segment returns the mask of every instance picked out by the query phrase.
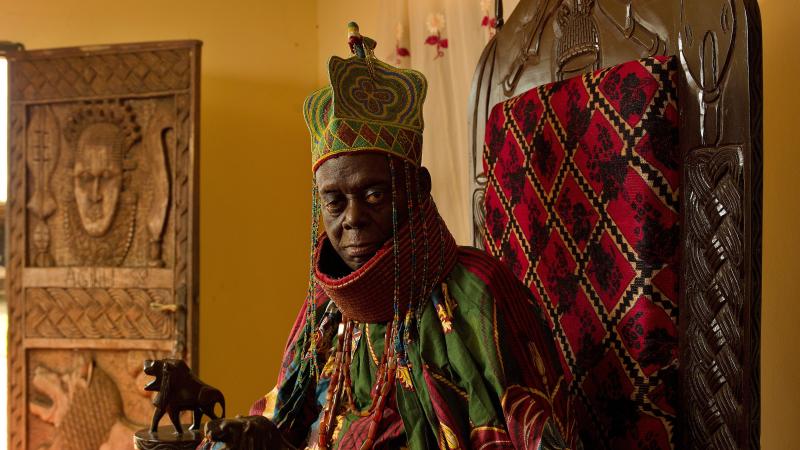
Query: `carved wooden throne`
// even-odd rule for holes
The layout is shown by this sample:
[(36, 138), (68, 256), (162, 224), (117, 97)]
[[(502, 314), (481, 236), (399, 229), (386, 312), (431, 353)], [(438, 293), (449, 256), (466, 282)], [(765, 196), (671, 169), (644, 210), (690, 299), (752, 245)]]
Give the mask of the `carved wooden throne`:
[[(483, 52), (473, 81), (470, 116), (474, 225), (474, 241), (510, 264), (524, 256), (524, 265), (511, 268), (540, 297), (552, 296), (542, 280), (555, 270), (565, 271), (585, 296), (589, 311), (612, 318), (598, 338), (599, 351), (629, 354), (620, 367), (633, 381), (627, 398), (609, 399), (611, 394), (597, 393), (603, 414), (613, 416), (632, 403), (645, 406), (644, 417), (665, 418), (653, 397), (660, 374), (648, 374), (629, 347), (625, 321), (645, 297), (648, 304), (665, 303), (677, 339), (672, 367), (676, 376), (671, 388), (676, 408), (665, 422), (672, 448), (759, 448), (759, 354), (761, 273), (762, 109), (760, 17), (756, 0), (522, 0), (503, 26), (501, 1), (498, 5), (499, 31)], [(601, 229), (576, 245), (565, 216), (556, 210), (567, 179), (578, 179), (573, 186), (592, 183), (577, 168), (569, 173), (558, 172), (562, 160), (581, 150), (582, 141), (549, 161), (535, 139), (526, 141), (523, 130), (529, 110), (518, 107), (527, 97), (546, 97), (555, 87), (531, 88), (658, 55), (674, 56), (673, 79), (661, 78), (676, 89), (676, 95), (664, 99), (678, 110), (674, 122), (677, 187), (672, 190), (675, 240), (674, 303), (668, 306), (653, 274), (634, 267), (638, 284), (621, 304), (611, 308), (597, 292), (597, 273), (591, 275), (592, 256), (580, 249), (601, 249), (610, 242), (622, 248), (629, 244), (624, 232), (609, 240)], [(609, 430), (608, 422), (602, 418), (577, 424), (594, 438), (586, 448), (619, 448), (609, 436), (637, 428), (638, 422), (621, 422), (622, 430)], [(587, 379), (586, 372), (574, 374), (573, 388), (577, 409), (599, 405), (585, 393), (608, 385), (607, 379)], [(585, 259), (554, 261), (550, 267), (541, 268), (553, 237), (572, 244)], [(628, 159), (625, 166), (649, 183), (660, 176), (658, 167), (631, 162), (631, 158), (647, 159), (633, 148), (618, 156)], [(517, 172), (496, 173), (497, 161), (507, 151), (521, 152)], [(541, 222), (519, 218), (522, 209), (530, 216), (537, 205), (527, 204), (526, 186), (539, 191)], [(554, 192), (534, 181), (551, 161), (554, 168)], [(571, 305), (546, 306), (556, 329)], [(600, 211), (596, 222), (604, 223), (607, 203), (600, 197), (587, 200), (588, 208)], [(613, 71), (583, 78), (587, 86)], [(566, 352), (565, 367), (581, 356)], [(660, 58), (639, 65), (650, 72)], [(664, 234), (648, 236), (654, 242), (664, 242)], [(632, 258), (638, 258), (636, 246), (626, 247)], [(511, 196), (507, 185), (516, 183), (519, 190)], [(633, 126), (632, 143), (641, 138)], [(649, 438), (638, 436), (640, 449)], [(530, 122), (531, 133), (543, 132)], [(501, 211), (487, 209), (494, 201)], [(535, 161), (548, 163), (541, 167), (532, 167)], [(640, 326), (631, 318), (627, 325)]]

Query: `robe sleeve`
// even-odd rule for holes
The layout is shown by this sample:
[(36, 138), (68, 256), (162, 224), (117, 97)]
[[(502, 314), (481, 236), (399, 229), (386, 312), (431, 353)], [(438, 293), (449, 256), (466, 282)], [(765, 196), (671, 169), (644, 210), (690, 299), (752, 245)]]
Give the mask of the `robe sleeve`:
[(574, 427), (567, 407), (568, 391), (560, 358), (546, 317), (529, 290), (518, 281), (508, 269), (487, 255), (476, 250), (463, 250), (459, 262), (445, 282), (432, 296), (432, 311), (422, 317), (419, 360), (420, 398), (427, 421), (436, 434), (440, 448), (564, 449), (581, 448), (573, 435)]

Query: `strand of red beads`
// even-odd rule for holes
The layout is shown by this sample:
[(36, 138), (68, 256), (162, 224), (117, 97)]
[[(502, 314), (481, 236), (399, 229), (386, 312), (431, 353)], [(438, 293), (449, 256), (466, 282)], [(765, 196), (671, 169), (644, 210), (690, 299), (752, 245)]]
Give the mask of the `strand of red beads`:
[[(320, 423), (318, 445), (320, 450), (327, 450), (331, 444), (330, 440), (337, 406), (341, 393), (345, 393), (350, 410), (355, 410), (352, 394), (352, 386), (350, 376), (350, 368), (352, 361), (352, 340), (354, 324), (348, 321), (338, 334), (338, 343), (334, 363), (334, 371), (331, 377), (322, 418)], [(385, 407), (395, 382), (397, 360), (393, 343), (395, 330), (391, 324), (387, 324), (384, 342), (384, 351), (379, 365), (376, 372), (376, 381), (371, 393), (371, 403), (368, 410), (371, 417), (371, 421), (365, 441), (361, 445), (360, 450), (369, 450), (373, 448)]]
[[(394, 346), (390, 344), (387, 346), (384, 357), (387, 362), (384, 369), (385, 374), (376, 380), (376, 385), (373, 394), (373, 402), (371, 406), (371, 422), (368, 429), (367, 437), (362, 444), (359, 450), (371, 450), (375, 444), (375, 440), (385, 407), (387, 399), (388, 399), (394, 386), (396, 371), (397, 359), (394, 350)], [(387, 329), (386, 342), (393, 342), (393, 337)]]
[(376, 371), (375, 384), (371, 392), (371, 402), (370, 407), (368, 410), (370, 413), (374, 410), (377, 399), (380, 393), (383, 378), (386, 373), (386, 369), (388, 358), (390, 354), (391, 345), (393, 341), (392, 334), (391, 335), (392, 327), (387, 324), (385, 335), (383, 353), (379, 364)]
[(346, 370), (343, 363), (345, 359), (345, 355), (350, 351), (348, 342), (352, 339), (347, 335), (352, 335), (352, 322), (346, 320), (342, 318), (338, 334), (337, 348), (334, 363), (334, 370), (331, 376), (322, 419), (320, 423), (318, 445), (320, 449), (328, 449), (330, 443), (329, 439), (336, 408), (344, 380), (342, 372)]
[(343, 375), (344, 375), (343, 385), (346, 404), (346, 409), (351, 411), (355, 409), (353, 395), (352, 391), (351, 372), (350, 368), (351, 366), (353, 351), (354, 335), (355, 323), (350, 323), (349, 335), (345, 344), (346, 345), (346, 349), (342, 366)]

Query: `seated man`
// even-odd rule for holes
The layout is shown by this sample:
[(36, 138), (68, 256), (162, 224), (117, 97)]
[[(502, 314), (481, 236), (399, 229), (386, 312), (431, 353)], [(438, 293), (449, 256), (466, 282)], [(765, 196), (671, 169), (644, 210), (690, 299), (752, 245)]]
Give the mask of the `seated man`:
[(275, 390), (253, 406), (251, 416), (210, 422), (201, 449), (246, 448), (320, 448), (359, 449), (382, 448), (488, 448), (549, 449), (576, 448), (561, 365), (549, 327), (524, 286), (505, 267), (481, 250), (457, 247), (430, 195), (430, 173), (421, 166), (422, 109), (428, 83), (420, 72), (395, 68), (374, 58), (372, 40), (361, 37), (351, 23), (351, 48), (355, 56), (348, 59), (333, 57), (329, 62), (330, 85), (312, 94), (305, 103), (305, 116), (312, 138), (312, 159), (315, 178), (312, 224), (316, 225), (320, 214), (326, 230), (320, 239), (313, 225), (312, 272), (308, 298), (292, 330)]

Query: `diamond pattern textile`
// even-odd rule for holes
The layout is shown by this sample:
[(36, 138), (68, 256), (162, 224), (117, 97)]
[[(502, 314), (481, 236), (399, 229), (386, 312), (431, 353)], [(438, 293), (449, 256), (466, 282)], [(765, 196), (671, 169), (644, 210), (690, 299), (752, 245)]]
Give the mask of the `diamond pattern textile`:
[(546, 311), (558, 343), (570, 387), (571, 404), (585, 449), (673, 449), (678, 377), (677, 340), (679, 253), (680, 163), (677, 132), (678, 120), (675, 57), (653, 57), (539, 87), (495, 106), (488, 121), (484, 151), (484, 167), (487, 178), (484, 238), (487, 250), (507, 264), (528, 287)]

